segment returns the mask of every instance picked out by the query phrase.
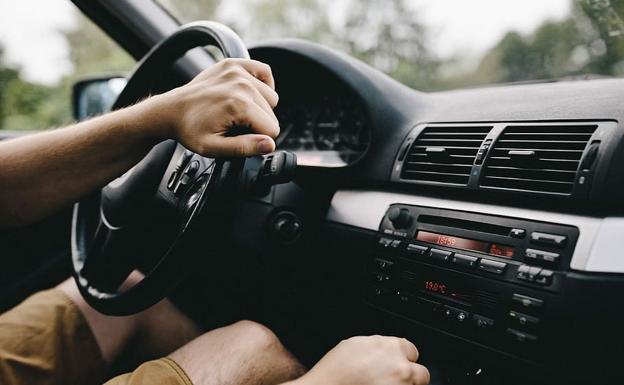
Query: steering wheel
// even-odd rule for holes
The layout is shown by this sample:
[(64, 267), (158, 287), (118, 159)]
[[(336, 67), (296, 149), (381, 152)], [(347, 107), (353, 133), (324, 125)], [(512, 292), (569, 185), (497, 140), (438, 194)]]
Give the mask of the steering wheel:
[[(73, 274), (81, 294), (90, 305), (101, 313), (112, 315), (129, 315), (148, 308), (166, 296), (183, 278), (190, 268), (193, 253), (185, 248), (185, 241), (192, 237), (198, 217), (207, 213), (210, 217), (209, 225), (216, 229), (235, 193), (244, 165), (245, 159), (206, 159), (191, 153), (175, 141), (169, 140), (157, 145), (136, 165), (119, 178), (111, 182), (97, 193), (75, 204), (73, 212), (71, 243)], [(202, 21), (185, 25), (151, 49), (139, 63), (112, 109), (122, 108), (150, 95), (161, 73), (192, 48), (212, 45), (219, 49), (225, 57), (249, 58), (248, 50), (238, 35), (226, 26), (214, 22)], [(122, 292), (119, 288), (133, 270), (137, 268), (136, 255), (133, 255), (133, 229), (147, 209), (156, 198), (169, 198), (172, 207), (173, 235), (151, 269), (140, 282)], [(172, 182), (176, 185), (176, 177), (188, 187), (185, 193), (179, 197), (172, 190)], [(192, 173), (181, 174), (190, 167), (188, 161), (192, 157), (200, 158)], [(205, 239), (208, 235), (204, 232), (201, 236)]]

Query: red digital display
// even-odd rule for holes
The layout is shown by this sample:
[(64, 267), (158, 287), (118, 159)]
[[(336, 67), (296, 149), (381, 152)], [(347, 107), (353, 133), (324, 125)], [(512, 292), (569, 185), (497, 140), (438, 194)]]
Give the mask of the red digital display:
[(502, 245), (496, 244), (491, 244), (489, 249), (489, 253), (493, 255), (509, 258), (512, 258), (514, 254), (514, 248), (509, 246)]
[(446, 294), (447, 290), (447, 286), (445, 284), (438, 282), (430, 280), (425, 280), (424, 285), (425, 290), (436, 293), (442, 294)]
[(458, 300), (466, 301), (471, 302), (472, 296), (469, 292), (465, 290), (449, 284), (440, 280), (434, 279), (426, 279), (422, 281), (422, 288), (427, 292), (452, 298)]
[(418, 231), (416, 235), (416, 240), (443, 246), (475, 251), (487, 253), (501, 257), (512, 258), (514, 254), (514, 248), (509, 246), (474, 240), (470, 239), (424, 231)]

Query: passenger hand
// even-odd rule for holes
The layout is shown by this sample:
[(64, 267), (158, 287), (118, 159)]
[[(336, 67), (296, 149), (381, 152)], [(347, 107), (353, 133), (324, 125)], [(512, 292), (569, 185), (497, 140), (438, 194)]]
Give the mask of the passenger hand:
[[(255, 60), (237, 59), (225, 59), (205, 70), (187, 84), (163, 94), (148, 99), (144, 102), (148, 119), (155, 124), (159, 136), (176, 139), (189, 149), (204, 156), (250, 156), (272, 152), (275, 148), (274, 138), (279, 135), (279, 124), (273, 110), (278, 101), (271, 69), (268, 65)], [(252, 133), (233, 137), (226, 136), (227, 131), (236, 126), (248, 127)]]
[(428, 370), (423, 366), (416, 363), (419, 356), (418, 350), (412, 343), (405, 339), (393, 337), (371, 336), (367, 337), (354, 337), (343, 341), (323, 357), (306, 375), (295, 381), (296, 385), (425, 385), (429, 383), (430, 376)]

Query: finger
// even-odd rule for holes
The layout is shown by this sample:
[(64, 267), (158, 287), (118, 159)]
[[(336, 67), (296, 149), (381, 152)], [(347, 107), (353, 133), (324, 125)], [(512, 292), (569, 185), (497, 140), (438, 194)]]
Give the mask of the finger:
[(265, 83), (254, 77), (249, 74), (249, 77), (252, 83), (267, 102), (271, 108), (275, 108), (277, 106), (279, 97), (276, 91)]
[(237, 63), (253, 76), (269, 86), (270, 88), (275, 89), (275, 84), (271, 68), (269, 65), (256, 60), (250, 59), (238, 59)]
[(428, 370), (425, 366), (418, 364), (414, 363), (412, 367), (412, 381), (413, 385), (428, 385), (430, 381), (430, 374)]
[(208, 150), (209, 154), (201, 154), (205, 156), (218, 157), (248, 157), (256, 155), (263, 155), (274, 151), (275, 147), (275, 143), (270, 136), (254, 134), (246, 134), (232, 137), (218, 136), (211, 136), (211, 144)]
[(252, 98), (254, 102), (260, 106), (271, 119), (275, 120), (275, 122), (279, 124), (274, 112), (273, 109), (277, 102), (277, 94), (268, 86), (244, 71), (241, 72), (243, 79), (237, 79), (234, 84), (239, 87), (239, 92)]
[(418, 350), (415, 345), (408, 340), (404, 338), (398, 338), (401, 348), (405, 355), (408, 360), (412, 362), (416, 362), (419, 358), (419, 354)]
[(247, 104), (244, 112), (237, 121), (233, 122), (239, 125), (245, 126), (249, 126), (254, 133), (266, 135), (270, 136), (272, 138), (276, 138), (279, 134), (280, 131), (277, 119), (272, 117), (261, 107), (254, 101), (249, 100)]

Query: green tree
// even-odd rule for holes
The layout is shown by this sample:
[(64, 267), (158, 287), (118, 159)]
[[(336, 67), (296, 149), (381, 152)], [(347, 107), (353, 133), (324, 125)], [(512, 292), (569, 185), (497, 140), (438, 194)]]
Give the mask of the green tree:
[[(463, 75), (466, 84), (475, 84), (561, 78), (568, 76), (577, 76), (588, 73), (611, 76), (624, 74), (624, 25), (618, 15), (624, 15), (624, 0), (601, 1), (587, 0), (573, 0), (571, 16), (561, 21), (546, 21), (532, 33), (525, 35), (510, 31), (489, 51), (484, 55), (477, 70), (473, 73)], [(607, 8), (601, 8), (607, 3)]]

